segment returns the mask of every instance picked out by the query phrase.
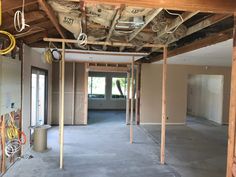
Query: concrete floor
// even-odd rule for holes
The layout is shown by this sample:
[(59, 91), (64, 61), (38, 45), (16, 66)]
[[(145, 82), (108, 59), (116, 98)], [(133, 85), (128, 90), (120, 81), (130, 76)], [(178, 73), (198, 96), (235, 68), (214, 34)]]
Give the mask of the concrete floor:
[(129, 144), (129, 127), (125, 125), (125, 112), (90, 112), (89, 117), (89, 126), (66, 126), (65, 129), (64, 170), (59, 169), (58, 127), (53, 127), (49, 132), (48, 136), (50, 151), (43, 153), (28, 152), (35, 157), (32, 159), (21, 159), (8, 171), (5, 177), (86, 177), (181, 177), (170, 165), (159, 165), (159, 146), (144, 132), (142, 128), (134, 127), (134, 133), (135, 137), (134, 144)]
[[(205, 120), (201, 118), (197, 118), (189, 117), (186, 125), (180, 126), (167, 126), (166, 141), (167, 159), (167, 164), (174, 168), (183, 177), (222, 177), (226, 176), (226, 163), (227, 141), (227, 127), (223, 126), (217, 125), (209, 121)], [(160, 133), (161, 131), (160, 126), (154, 125), (144, 125), (140, 127), (142, 127), (146, 133), (150, 135), (153, 140), (158, 144), (160, 143)]]

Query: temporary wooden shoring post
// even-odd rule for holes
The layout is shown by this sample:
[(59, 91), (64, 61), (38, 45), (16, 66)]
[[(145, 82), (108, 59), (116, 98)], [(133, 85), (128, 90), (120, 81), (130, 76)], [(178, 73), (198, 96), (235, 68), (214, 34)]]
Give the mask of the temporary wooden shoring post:
[(232, 63), (231, 82), (230, 104), (229, 117), (228, 139), (228, 146), (227, 165), (227, 177), (233, 177), (232, 171), (233, 159), (235, 157), (236, 157), (236, 143), (235, 139), (236, 133), (236, 12), (234, 15), (234, 25), (233, 42), (233, 46)]
[(90, 64), (86, 63), (85, 63), (84, 78), (84, 124), (87, 124), (88, 120), (88, 65)]
[(6, 157), (4, 152), (6, 140), (5, 137), (6, 137), (5, 134), (5, 116), (1, 116), (1, 120), (2, 124), (1, 123), (2, 127), (1, 125), (1, 131), (2, 139), (1, 137), (2, 145), (2, 152), (3, 150), (2, 154), (2, 158), (1, 161), (2, 159), (1, 170), (1, 171), (3, 175), (6, 171)]
[(134, 56), (132, 59), (132, 64), (131, 79), (131, 108), (130, 123), (130, 142), (132, 145), (133, 141), (133, 118), (134, 102)]
[(130, 74), (131, 73), (127, 72), (127, 90), (126, 105), (126, 124), (128, 125), (129, 124), (130, 116), (130, 106), (129, 102), (130, 94)]
[(139, 93), (139, 88), (138, 90), (139, 86), (138, 88), (139, 84), (139, 67), (141, 66), (137, 65), (136, 70), (136, 82), (135, 83), (136, 87), (135, 85), (136, 90), (136, 94), (135, 107), (135, 120), (137, 125), (138, 123), (138, 109), (139, 101), (138, 103)]
[(65, 75), (65, 42), (62, 42), (62, 52), (61, 69), (61, 79), (62, 77), (61, 82), (61, 109), (60, 118), (61, 116), (60, 123), (60, 169), (64, 168), (63, 167), (63, 161), (64, 145), (64, 91)]
[(72, 69), (73, 76), (72, 77), (72, 81), (73, 79), (72, 84), (72, 97), (73, 95), (72, 102), (72, 125), (76, 124), (75, 123), (75, 62), (73, 62), (72, 65), (73, 68)]
[(162, 115), (161, 132), (161, 150), (160, 154), (161, 164), (164, 164), (165, 162), (165, 142), (166, 126), (166, 88), (167, 72), (167, 47), (164, 47), (163, 60), (163, 67), (162, 84)]

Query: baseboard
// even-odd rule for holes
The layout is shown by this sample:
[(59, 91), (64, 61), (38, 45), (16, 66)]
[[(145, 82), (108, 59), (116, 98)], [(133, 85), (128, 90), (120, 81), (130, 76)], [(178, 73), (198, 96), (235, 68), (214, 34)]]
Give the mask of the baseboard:
[[(140, 123), (140, 125), (161, 125), (161, 123)], [(186, 123), (166, 123), (166, 125), (186, 125)]]

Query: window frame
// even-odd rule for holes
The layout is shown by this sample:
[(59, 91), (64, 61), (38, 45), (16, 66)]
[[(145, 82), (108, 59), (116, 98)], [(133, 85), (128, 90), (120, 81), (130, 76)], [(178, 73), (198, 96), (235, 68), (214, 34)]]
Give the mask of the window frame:
[[(107, 95), (106, 94), (106, 87), (107, 81), (106, 76), (88, 76), (88, 82), (89, 83), (89, 78), (94, 78), (92, 77), (97, 78), (104, 78), (105, 80), (105, 87), (104, 85), (105, 90), (104, 94), (104, 98), (94, 97), (89, 97), (89, 95), (95, 95), (96, 94), (89, 94), (89, 91), (88, 92), (88, 94), (87, 95), (89, 100), (106, 100)], [(89, 85), (88, 83), (88, 89), (89, 90), (90, 88)]]
[[(117, 101), (126, 100), (127, 98), (128, 86), (127, 88), (128, 84), (128, 78), (124, 76), (112, 76), (111, 79), (111, 89), (110, 100), (115, 101)], [(113, 91), (112, 86), (113, 82), (113, 78), (124, 78), (126, 81), (126, 92), (124, 96), (126, 97), (120, 98), (113, 98), (112, 89)]]

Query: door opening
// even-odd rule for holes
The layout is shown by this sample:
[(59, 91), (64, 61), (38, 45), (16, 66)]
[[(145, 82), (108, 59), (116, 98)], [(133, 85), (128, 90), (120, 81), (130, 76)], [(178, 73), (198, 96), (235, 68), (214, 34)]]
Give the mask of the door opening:
[[(41, 69), (33, 68), (32, 67), (31, 78), (31, 126), (35, 126), (42, 125), (46, 123), (47, 123), (47, 80), (47, 71)], [(31, 133), (33, 133), (32, 130)]]

